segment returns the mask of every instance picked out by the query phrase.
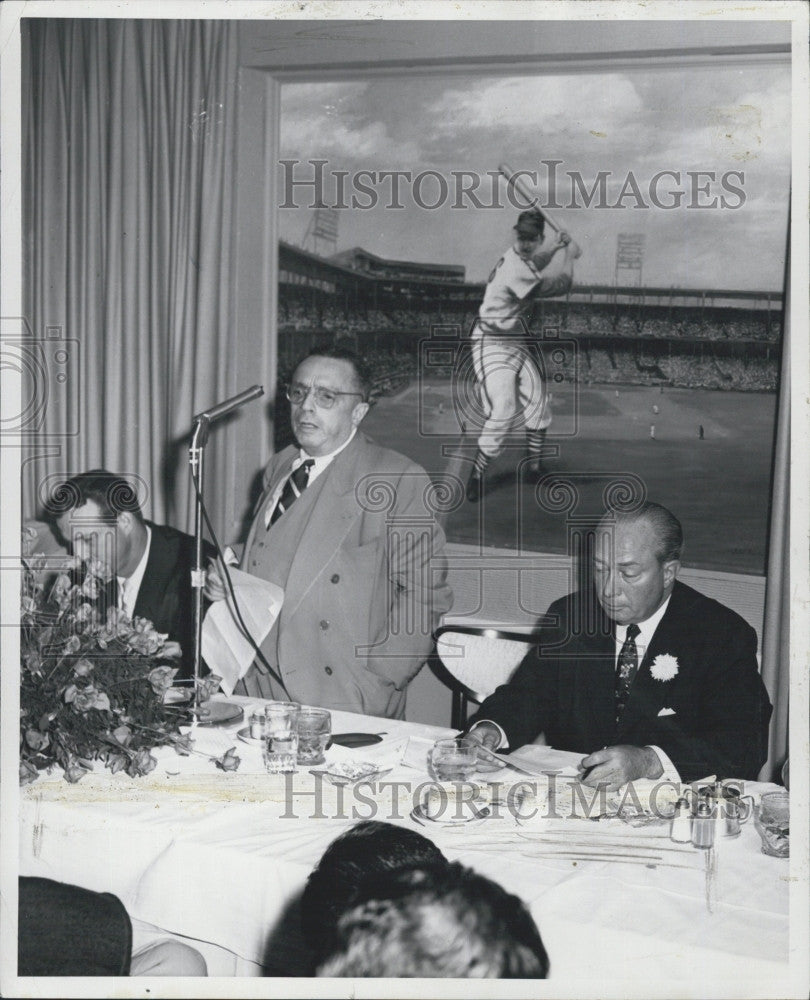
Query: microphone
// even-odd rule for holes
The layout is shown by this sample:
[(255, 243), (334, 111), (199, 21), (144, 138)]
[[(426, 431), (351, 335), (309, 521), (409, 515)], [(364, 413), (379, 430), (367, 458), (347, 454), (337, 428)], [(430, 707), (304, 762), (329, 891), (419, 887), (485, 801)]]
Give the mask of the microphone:
[(263, 394), (263, 386), (255, 385), (193, 417), (194, 424), (206, 421), (210, 423), (224, 416)]

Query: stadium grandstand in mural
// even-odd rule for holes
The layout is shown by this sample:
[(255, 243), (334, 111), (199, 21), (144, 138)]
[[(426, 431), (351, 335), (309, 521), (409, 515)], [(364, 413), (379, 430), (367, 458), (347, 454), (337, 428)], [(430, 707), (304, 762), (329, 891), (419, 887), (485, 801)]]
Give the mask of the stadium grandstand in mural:
[[(532, 334), (572, 344), (556, 369), (552, 398), (555, 422), (549, 434), (548, 472), (597, 469), (616, 462), (644, 476), (649, 489), (675, 498), (694, 541), (692, 565), (761, 574), (765, 556), (765, 533), (755, 530), (756, 511), (768, 505), (773, 421), (780, 360), (782, 295), (770, 290), (575, 284), (567, 296), (536, 302), (529, 325)], [(442, 474), (462, 430), (457, 413), (458, 374), (465, 371), (470, 335), (486, 283), (465, 281), (465, 266), (389, 260), (358, 247), (323, 257), (282, 241), (279, 247), (278, 341), (279, 385), (284, 384), (296, 359), (313, 345), (349, 337), (374, 371), (375, 406), (364, 424), (375, 437), (412, 456), (435, 475)], [(493, 470), (492, 489), (481, 510), (465, 503), (448, 515), (446, 529), (451, 540), (475, 542), (482, 536), (492, 546), (562, 552), (567, 544), (559, 524), (537, 509), (532, 484), (514, 477), (514, 452)], [(743, 528), (721, 535), (708, 529), (705, 508), (718, 493), (724, 495), (731, 517)], [(456, 344), (456, 351), (427, 366), (425, 347), (436, 337)], [(284, 406), (277, 410), (276, 443), (289, 440), (289, 426)]]

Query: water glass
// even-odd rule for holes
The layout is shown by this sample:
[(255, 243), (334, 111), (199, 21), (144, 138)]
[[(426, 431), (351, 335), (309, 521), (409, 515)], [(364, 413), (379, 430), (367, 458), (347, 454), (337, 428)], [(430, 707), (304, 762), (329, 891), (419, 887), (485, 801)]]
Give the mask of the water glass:
[(478, 743), (472, 739), (443, 739), (436, 742), (431, 750), (430, 759), (435, 778), (440, 782), (453, 781), (470, 781), (477, 770), (477, 753)]
[(293, 702), (271, 701), (265, 705), (265, 728), (264, 761), (266, 770), (271, 773), (295, 772), (296, 768), (298, 744), (298, 720), (301, 704)]
[(755, 824), (762, 841), (762, 853), (774, 857), (789, 858), (789, 825), (790, 821), (789, 794), (783, 791), (764, 793), (754, 815)]
[(325, 752), (331, 737), (331, 713), (326, 709), (305, 707), (300, 710), (298, 718), (298, 740), (297, 763), (303, 765), (311, 765), (320, 764), (325, 761)]

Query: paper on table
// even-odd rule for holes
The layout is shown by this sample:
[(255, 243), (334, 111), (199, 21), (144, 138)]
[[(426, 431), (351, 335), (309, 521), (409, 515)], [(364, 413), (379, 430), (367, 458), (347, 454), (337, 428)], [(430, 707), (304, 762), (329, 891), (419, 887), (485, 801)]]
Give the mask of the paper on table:
[(428, 758), (435, 741), (415, 736), (409, 737), (402, 756), (401, 763), (406, 766), (412, 767), (425, 773), (429, 770)]
[[(232, 694), (235, 684), (246, 674), (256, 655), (254, 647), (245, 637), (233, 610), (232, 600), (229, 593), (224, 600), (214, 602), (205, 617), (202, 630), (202, 655), (211, 671), (222, 677), (221, 689), (228, 695)], [(260, 645), (269, 632), (281, 609), (284, 597), (284, 591), (276, 585), (252, 575), (231, 567), (230, 574), (242, 618), (256, 644)]]
[(558, 771), (562, 777), (575, 777), (579, 772), (579, 764), (585, 754), (558, 750), (546, 745), (529, 744), (514, 751), (502, 759), (509, 760), (538, 777), (549, 771)]

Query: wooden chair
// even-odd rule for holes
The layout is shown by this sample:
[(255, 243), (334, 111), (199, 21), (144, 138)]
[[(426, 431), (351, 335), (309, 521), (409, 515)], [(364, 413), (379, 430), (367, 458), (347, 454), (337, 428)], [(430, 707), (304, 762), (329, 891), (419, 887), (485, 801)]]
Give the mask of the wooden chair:
[(506, 631), (497, 628), (449, 624), (441, 627), (433, 634), (435, 649), (428, 662), (434, 675), (452, 691), (451, 727), (462, 730), (466, 724), (469, 702), (479, 704), (500, 685), (507, 682), (534, 643), (532, 635)]

